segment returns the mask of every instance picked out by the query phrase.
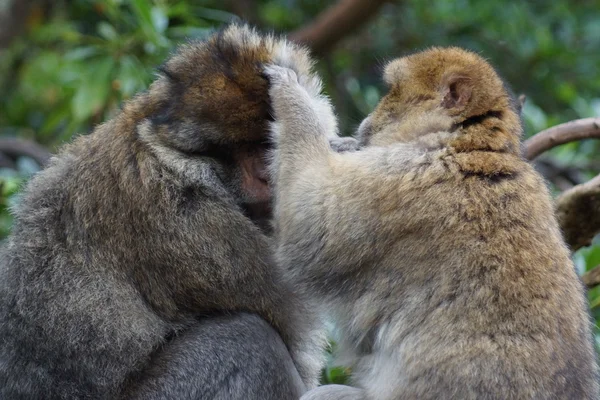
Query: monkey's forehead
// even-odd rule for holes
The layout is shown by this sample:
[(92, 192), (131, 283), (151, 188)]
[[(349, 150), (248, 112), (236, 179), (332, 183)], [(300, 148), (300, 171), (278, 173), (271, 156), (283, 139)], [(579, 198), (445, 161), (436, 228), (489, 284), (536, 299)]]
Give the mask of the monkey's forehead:
[(203, 68), (229, 65), (244, 64), (256, 65), (271, 63), (294, 69), (298, 74), (308, 74), (312, 73), (314, 62), (310, 56), (308, 49), (295, 43), (289, 42), (286, 38), (268, 34), (264, 34), (246, 25), (232, 24), (201, 41), (191, 41), (178, 47), (172, 57), (168, 59), (165, 65), (175, 76), (182, 79), (188, 76), (192, 77), (201, 73)]
[(236, 144), (242, 141), (257, 141), (266, 139), (267, 125), (271, 119), (269, 83), (264, 74), (265, 66), (272, 64), (293, 69), (297, 74), (299, 81), (313, 97), (319, 97), (321, 90), (321, 80), (313, 71), (313, 62), (307, 49), (278, 36), (261, 33), (245, 25), (233, 24), (201, 41), (193, 41), (179, 47), (171, 58), (159, 69), (160, 75), (150, 90), (159, 103), (160, 120), (164, 123), (184, 120), (203, 128), (189, 128), (189, 132), (201, 132), (205, 137), (210, 132), (217, 132), (215, 141), (219, 144)]

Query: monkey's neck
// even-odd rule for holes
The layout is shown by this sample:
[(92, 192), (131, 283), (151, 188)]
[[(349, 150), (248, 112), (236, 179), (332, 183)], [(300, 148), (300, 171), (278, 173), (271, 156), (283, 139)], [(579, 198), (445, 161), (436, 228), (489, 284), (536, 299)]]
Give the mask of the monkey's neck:
[(521, 125), (518, 117), (513, 111), (491, 110), (483, 114), (470, 117), (453, 127), (457, 134), (449, 143), (449, 147), (453, 148), (458, 153), (466, 153), (476, 151), (503, 153), (507, 153), (515, 155), (520, 155), (520, 143)]
[(484, 177), (495, 180), (514, 177), (519, 173), (522, 167), (519, 140), (521, 129), (520, 121), (516, 115), (508, 111), (490, 111), (483, 114), (472, 117), (455, 126), (456, 132), (446, 145), (453, 154), (452, 159), (458, 166), (461, 172), (468, 176), (475, 176)]

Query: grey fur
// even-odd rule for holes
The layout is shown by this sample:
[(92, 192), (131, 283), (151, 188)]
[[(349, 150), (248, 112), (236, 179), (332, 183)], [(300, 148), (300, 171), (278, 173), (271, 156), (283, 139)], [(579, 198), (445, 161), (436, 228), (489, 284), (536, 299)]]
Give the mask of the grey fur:
[[(185, 45), (166, 65), (150, 89), (126, 104), (115, 118), (68, 145), (27, 186), (15, 211), (14, 227), (0, 261), (0, 399), (113, 399), (123, 395), (148, 371), (160, 371), (149, 386), (158, 385), (154, 396), (149, 388), (137, 387), (148, 398), (206, 398), (204, 393), (214, 393), (217, 398), (246, 399), (293, 398), (316, 384), (322, 361), (320, 327), (311, 306), (284, 281), (271, 258), (270, 238), (246, 215), (245, 203), (253, 199), (243, 191), (241, 168), (232, 157), (240, 142), (264, 139), (268, 109), (266, 86), (259, 63), (252, 57), (286, 57), (286, 66), (299, 61), (298, 71), (306, 70), (309, 60), (303, 50), (271, 37), (263, 37), (245, 27), (232, 26), (206, 42)], [(244, 108), (246, 114), (210, 113), (218, 100), (233, 108)], [(228, 84), (204, 100), (203, 96), (222, 81)], [(245, 89), (243, 82), (250, 82), (249, 92), (244, 99), (236, 93)], [(256, 318), (238, 312), (253, 313), (268, 322), (275, 331)], [(250, 74), (241, 84), (235, 81), (242, 74)], [(191, 385), (178, 381), (177, 376), (185, 376)], [(226, 379), (230, 373), (238, 373), (235, 379)], [(226, 92), (232, 86), (236, 96)], [(252, 121), (240, 120), (247, 114)]]
[[(294, 400), (299, 398), (306, 389), (295, 368), (286, 346), (272, 327), (256, 315), (242, 314), (241, 315), (210, 318), (185, 331), (169, 344), (165, 345), (154, 359), (149, 369), (144, 371), (134, 390), (129, 391), (127, 398), (143, 400), (168, 399), (203, 399), (224, 400), (237, 399)], [(215, 382), (213, 386), (207, 387), (206, 382)], [(215, 367), (206, 368), (207, 364)]]
[(340, 153), (356, 151), (359, 149), (359, 142), (357, 139), (350, 137), (339, 137), (337, 138), (330, 138), (329, 141), (330, 146), (333, 151)]
[(359, 388), (349, 386), (334, 384), (317, 387), (309, 391), (302, 396), (299, 400), (363, 400), (366, 398), (366, 394), (364, 390)]

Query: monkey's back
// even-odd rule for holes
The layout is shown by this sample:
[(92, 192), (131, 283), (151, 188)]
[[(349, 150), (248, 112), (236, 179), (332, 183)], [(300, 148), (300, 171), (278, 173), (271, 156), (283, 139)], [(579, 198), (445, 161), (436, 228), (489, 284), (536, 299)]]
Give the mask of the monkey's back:
[[(396, 398), (428, 398), (496, 399), (499, 392), (506, 399), (554, 398), (575, 399), (597, 399), (599, 390), (597, 366), (591, 340), (591, 326), (583, 290), (554, 216), (551, 199), (542, 179), (527, 162), (514, 159), (507, 160), (513, 171), (505, 174), (465, 173), (464, 166), (469, 156), (440, 155), (426, 160), (419, 174), (409, 176), (388, 191), (395, 195), (395, 206), (413, 211), (414, 219), (394, 219), (389, 203), (379, 225), (385, 232), (389, 254), (380, 260), (369, 281), (371, 301), (364, 295), (349, 312), (358, 318), (378, 322), (372, 333), (374, 355), (362, 359), (357, 367), (362, 384), (380, 397), (385, 380), (400, 379), (404, 383)], [(380, 304), (378, 311), (368, 310), (367, 304)], [(492, 159), (499, 155), (477, 154)]]
[[(99, 231), (94, 220), (108, 217), (99, 197), (95, 205), (90, 198), (100, 194), (93, 191), (108, 189), (99, 177), (110, 173), (109, 161), (94, 153), (96, 134), (78, 140), (52, 162), (51, 166), (38, 174), (28, 185), (15, 212), (14, 229), (2, 254), (0, 295), (0, 398), (114, 398), (126, 374), (135, 369), (164, 337), (169, 326), (143, 299), (132, 281), (126, 277), (119, 251), (125, 243), (118, 244), (113, 240), (123, 240), (121, 236), (94, 243)], [(97, 175), (86, 185), (80, 185), (84, 174)], [(111, 194), (118, 199), (118, 189), (113, 187)], [(93, 162), (99, 169), (89, 168)]]

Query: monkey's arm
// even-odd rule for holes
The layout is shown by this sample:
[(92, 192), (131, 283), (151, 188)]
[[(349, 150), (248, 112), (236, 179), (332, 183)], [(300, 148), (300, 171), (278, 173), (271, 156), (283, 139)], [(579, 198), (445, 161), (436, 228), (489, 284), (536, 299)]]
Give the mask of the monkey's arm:
[(285, 344), (278, 333), (265, 320), (254, 314), (242, 313), (230, 313), (204, 318), (178, 334), (153, 354), (152, 360), (136, 378), (119, 399), (124, 400), (192, 399), (233, 400), (249, 399), (272, 400), (297, 400), (306, 390)]
[[(380, 224), (382, 218), (418, 220), (410, 215), (419, 215), (418, 208), (423, 206), (422, 202), (410, 201), (420, 197), (422, 190), (427, 190), (427, 186), (418, 184), (421, 175), (413, 173), (429, 162), (419, 145), (410, 143), (384, 147), (375, 147), (344, 154), (337, 154), (330, 150), (327, 140), (330, 135), (327, 119), (323, 119), (321, 115), (332, 115), (331, 106), (310, 95), (297, 81), (293, 71), (282, 68), (270, 68), (267, 72), (271, 82), (270, 94), (275, 116), (273, 134), (276, 145), (271, 166), (275, 185), (275, 220), (279, 243), (278, 257), (283, 264), (293, 269), (292, 273), (310, 275), (310, 270), (320, 264), (334, 263), (346, 271), (356, 265), (357, 254), (374, 254), (378, 251), (384, 252), (389, 241), (399, 235), (411, 235), (409, 224)], [(395, 226), (395, 232), (386, 232), (389, 226)], [(334, 268), (329, 268), (330, 275), (334, 275)]]
[(293, 172), (307, 164), (319, 165), (326, 162), (330, 153), (328, 138), (336, 136), (336, 122), (331, 105), (324, 97), (311, 97), (307, 91), (299, 83), (296, 74), (293, 70), (273, 65), (268, 67), (265, 71), (269, 78), (271, 86), (269, 93), (271, 98), (275, 121), (272, 125), (272, 133), (276, 147), (273, 164), (276, 186), (287, 185), (289, 172)]
[(352, 137), (333, 137), (329, 139), (329, 144), (332, 150), (339, 153), (350, 152), (359, 150), (360, 146), (359, 141)]
[[(293, 70), (273, 65), (266, 68), (265, 72), (269, 78), (271, 85), (269, 92), (276, 121), (272, 125), (272, 134), (276, 147), (271, 168), (277, 186), (285, 186), (290, 176), (306, 169), (307, 166), (330, 169), (332, 162), (331, 158), (337, 153), (353, 152), (361, 148), (360, 141), (353, 137), (337, 137), (337, 123), (332, 106), (326, 96), (310, 94), (302, 85)], [(393, 150), (391, 156), (398, 156), (402, 159), (410, 158), (415, 154), (414, 145), (399, 145)], [(365, 129), (362, 123), (358, 131)]]

